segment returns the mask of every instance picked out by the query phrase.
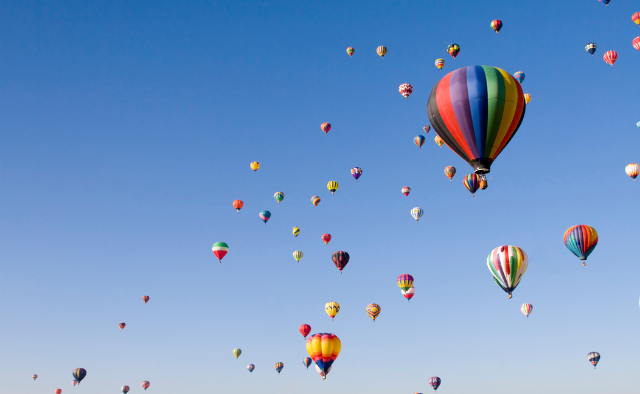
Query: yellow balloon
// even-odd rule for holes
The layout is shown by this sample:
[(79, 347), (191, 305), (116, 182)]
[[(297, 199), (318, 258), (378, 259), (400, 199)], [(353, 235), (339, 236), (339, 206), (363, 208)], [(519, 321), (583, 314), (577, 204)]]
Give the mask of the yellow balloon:
[(378, 316), (380, 313), (381, 309), (379, 305), (377, 304), (371, 304), (367, 306), (366, 311), (370, 318), (375, 322), (375, 320)]
[(255, 161), (250, 164), (250, 167), (254, 172), (258, 170), (260, 166), (260, 164), (256, 161)]
[[(306, 345), (307, 351), (312, 360), (316, 361), (316, 369), (325, 380), (327, 375), (330, 372), (332, 365), (338, 356), (341, 350), (341, 341), (335, 334), (327, 333), (321, 334), (314, 334), (307, 340)], [(318, 364), (318, 360), (323, 360), (322, 364), (323, 368), (321, 370)]]
[(340, 305), (336, 302), (328, 302), (325, 306), (325, 310), (328, 315), (333, 319), (338, 313), (340, 309)]
[(442, 140), (442, 138), (438, 135), (436, 135), (435, 139), (434, 139), (436, 143), (440, 147), (444, 144), (444, 140)]
[(525, 103), (527, 104), (531, 101), (531, 97), (532, 98), (530, 94), (524, 94)]
[(300, 230), (297, 226), (293, 228), (293, 234), (296, 238), (299, 235), (300, 231)]
[(386, 55), (388, 50), (387, 49), (385, 46), (379, 46), (377, 49), (377, 53), (382, 59)]
[(234, 350), (233, 348), (233, 353), (236, 358), (238, 358), (241, 354), (242, 353), (241, 349), (237, 348), (235, 348)]
[(337, 182), (335, 181), (330, 181), (327, 185), (327, 187), (332, 194), (337, 190), (339, 186)]

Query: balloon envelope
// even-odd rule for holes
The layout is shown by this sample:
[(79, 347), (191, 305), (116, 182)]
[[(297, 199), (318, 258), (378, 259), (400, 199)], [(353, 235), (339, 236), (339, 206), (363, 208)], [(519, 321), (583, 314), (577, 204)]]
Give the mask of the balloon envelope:
[(410, 289), (413, 285), (414, 279), (411, 275), (407, 274), (402, 274), (397, 278), (397, 282), (398, 288), (399, 286), (401, 290), (406, 291)]
[(436, 391), (441, 384), (441, 379), (438, 377), (431, 377), (429, 380), (429, 385)]
[(496, 283), (502, 289), (509, 294), (510, 299), (513, 292), (520, 282), (528, 266), (528, 256), (521, 248), (511, 245), (505, 245), (493, 249), (487, 258), (487, 265), (493, 276)]
[(253, 161), (255, 162), (250, 163), (250, 167), (254, 172), (258, 170), (260, 166), (260, 165), (257, 161)]
[(532, 304), (531, 304), (526, 303), (521, 305), (521, 310), (524, 315), (528, 318), (533, 308)]
[[(569, 250), (581, 260), (586, 261), (589, 255), (592, 253), (598, 242), (598, 234), (594, 228), (586, 225), (579, 225), (568, 228), (564, 235), (564, 243)], [(586, 265), (583, 261), (583, 266)]]
[(332, 255), (332, 259), (335, 265), (340, 271), (342, 274), (342, 270), (346, 267), (350, 259), (350, 257), (348, 253), (344, 251), (337, 251)]
[(244, 204), (242, 200), (234, 200), (233, 203), (233, 207), (239, 212), (242, 208)]
[(224, 242), (217, 242), (213, 244), (212, 249), (214, 255), (218, 258), (220, 263), (221, 263), (222, 258), (224, 258), (228, 252), (229, 248), (228, 245)]
[(356, 182), (362, 174), (362, 169), (358, 167), (355, 167), (351, 169), (351, 175), (355, 178)]
[(141, 385), (144, 390), (146, 391), (150, 386), (150, 382), (148, 381), (143, 381)]
[(324, 379), (329, 372), (332, 365), (340, 353), (341, 347), (341, 343), (339, 339), (336, 335), (328, 333), (322, 333), (320, 334), (314, 334), (307, 339), (306, 345), (308, 354), (312, 358)]
[(586, 51), (593, 56), (597, 48), (597, 45), (594, 43), (590, 43), (586, 45), (585, 48)]
[(284, 366), (285, 365), (281, 362), (277, 362), (279, 363), (275, 363), (274, 366), (275, 369), (278, 373), (279, 374), (282, 370)]
[(238, 358), (241, 354), (242, 353), (241, 349), (237, 348), (233, 349), (233, 355), (236, 357), (234, 358)]
[(299, 327), (299, 331), (304, 338), (306, 339), (311, 330), (311, 326), (307, 324), (303, 324)]
[(376, 51), (378, 55), (382, 58), (387, 54), (388, 50), (385, 46), (379, 46)]
[(589, 353), (588, 354), (588, 361), (594, 366), (594, 370), (595, 369), (600, 359), (600, 354), (597, 352), (591, 352)]
[[(73, 371), (72, 375), (75, 381), (76, 381), (79, 383), (85, 378), (87, 373), (85, 369), (83, 368), (78, 368)], [(120, 323), (123, 324), (125, 323)]]
[(271, 213), (268, 211), (261, 211), (259, 214), (260, 219), (264, 222), (265, 226), (269, 220), (271, 216)]
[(328, 302), (325, 306), (325, 311), (332, 319), (336, 316), (340, 309), (340, 305), (336, 302)]
[(411, 214), (414, 219), (415, 219), (417, 223), (423, 215), (424, 212), (422, 208), (418, 207), (414, 207), (411, 211)]
[(255, 366), (254, 364), (250, 364), (246, 366), (248, 367), (247, 368), (249, 372), (253, 372), (254, 368), (255, 370)]
[(375, 322), (376, 319), (380, 313), (381, 309), (379, 305), (377, 304), (370, 304), (366, 307), (366, 311), (370, 318)]

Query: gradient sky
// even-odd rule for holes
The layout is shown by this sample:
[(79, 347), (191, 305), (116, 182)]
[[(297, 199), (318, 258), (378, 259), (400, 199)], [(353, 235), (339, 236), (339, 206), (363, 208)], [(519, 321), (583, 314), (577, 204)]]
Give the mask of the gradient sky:
[[(636, 393), (639, 382), (637, 329), (640, 323), (637, 245), (637, 184), (624, 174), (626, 164), (640, 160), (637, 147), (640, 91), (635, 87), (640, 55), (630, 43), (640, 30), (630, 19), (637, 3), (613, 0), (608, 7), (597, 1), (318, 1), (314, 2), (254, 1), (2, 1), (0, 20), (0, 362), (0, 392), (116, 394), (125, 383), (137, 394), (144, 379), (151, 382), (150, 394), (201, 392), (244, 393), (428, 393), (428, 377), (442, 377), (441, 393)], [(478, 63), (526, 73), (523, 89), (533, 97), (519, 132), (491, 167), (488, 189), (471, 198), (461, 181), (472, 168), (445, 146), (438, 149), (431, 131), (421, 151), (411, 141), (427, 121), (426, 104), (433, 85), (449, 71)], [(485, 262), (490, 250), (505, 243), (521, 246), (529, 255), (529, 268), (511, 300), (494, 282)], [(340, 336), (343, 349), (326, 381), (301, 362), (307, 355), (299, 324)], [(591, 224), (601, 237), (585, 268), (562, 244), (563, 231), (574, 224)], [(403, 272), (415, 276), (416, 295), (409, 305), (394, 282)], [(341, 276), (331, 261), (332, 252), (345, 249), (352, 257)], [(220, 265), (209, 249), (217, 240), (229, 243), (230, 252)], [(327, 301), (337, 301), (343, 307), (333, 323), (323, 310)], [(85, 367), (88, 375), (79, 387), (71, 387), (73, 368)], [(364, 311), (368, 303), (380, 303), (382, 311), (374, 325)], [(601, 57), (611, 48), (620, 55), (613, 69)], [(405, 102), (397, 88), (406, 81), (415, 87)], [(603, 356), (595, 372), (587, 360), (590, 350)], [(462, 47), (456, 62), (445, 51), (453, 41)], [(409, 214), (415, 205), (426, 211), (418, 225)], [(535, 305), (529, 320), (518, 310), (525, 301)], [(448, 164), (459, 170), (451, 183), (442, 172)], [(257, 216), (261, 210), (271, 210), (272, 218), (265, 227)], [(494, 18), (505, 24), (498, 36), (488, 26)], [(364, 170), (357, 184), (348, 171), (356, 165)], [(333, 197), (325, 186), (331, 179), (341, 184)], [(599, 45), (593, 58), (583, 48), (589, 41)], [(379, 44), (390, 48), (384, 60), (374, 53)], [(230, 205), (235, 198), (245, 200), (240, 214)], [(319, 128), (323, 121), (334, 125), (326, 137)], [(326, 231), (334, 236), (328, 247), (319, 238)], [(433, 65), (437, 57), (447, 61), (443, 72)], [(277, 190), (286, 194), (279, 206), (272, 196)], [(413, 190), (406, 200), (399, 189), (406, 184)], [(279, 360), (286, 366), (279, 376), (272, 365)], [(305, 252), (300, 264), (291, 255), (296, 249)], [(255, 159), (262, 165), (256, 174), (248, 166)], [(316, 209), (309, 200), (315, 194), (323, 199)], [(231, 354), (235, 346), (244, 350), (238, 361)], [(357, 51), (351, 59), (344, 50), (350, 45)], [(290, 233), (294, 225), (302, 230), (297, 239)], [(244, 368), (250, 362), (257, 366), (252, 375)]]

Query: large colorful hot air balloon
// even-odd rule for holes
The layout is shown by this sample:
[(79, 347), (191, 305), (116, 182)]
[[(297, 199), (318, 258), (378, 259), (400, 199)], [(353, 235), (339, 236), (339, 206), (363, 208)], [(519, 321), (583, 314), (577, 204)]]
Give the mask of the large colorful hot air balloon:
[(637, 12), (632, 15), (632, 21), (638, 25), (640, 25), (640, 12)]
[(299, 331), (304, 338), (306, 339), (311, 330), (311, 326), (307, 324), (303, 324), (299, 327)]
[(520, 310), (521, 308), (522, 313), (528, 318), (528, 317), (531, 313), (533, 308), (532, 304), (526, 303), (524, 304), (522, 304)]
[(437, 59), (436, 58), (435, 65), (440, 71), (445, 65), (445, 60), (441, 58)]
[(636, 177), (639, 175), (640, 171), (640, 166), (636, 163), (631, 163), (626, 166), (625, 169), (626, 174), (630, 177), (635, 181)]
[(282, 202), (284, 198), (284, 193), (280, 192), (276, 192), (274, 195), (275, 200), (280, 204), (281, 200)]
[(344, 251), (337, 251), (332, 255), (332, 259), (335, 265), (340, 271), (342, 274), (342, 270), (346, 267), (350, 259), (350, 257), (348, 253)]
[(529, 94), (524, 94), (525, 105), (526, 104), (528, 104), (531, 100), (532, 96)]
[(312, 364), (313, 360), (311, 357), (305, 357), (303, 360), (303, 364), (308, 370), (308, 367)]
[(407, 290), (401, 290), (402, 294), (408, 301), (409, 302), (413, 297), (415, 293), (415, 289), (414, 286), (412, 286)]
[(119, 327), (122, 331), (126, 326), (126, 323), (122, 322), (119, 323)]
[(237, 211), (238, 213), (241, 210), (244, 204), (242, 200), (234, 200), (233, 202), (233, 206)]
[(401, 290), (406, 291), (410, 289), (413, 285), (414, 279), (411, 275), (407, 274), (402, 274), (397, 278), (397, 282), (398, 288), (399, 286)]
[(386, 55), (388, 50), (387, 49), (385, 46), (379, 46), (376, 51), (378, 55), (382, 58)]
[(341, 343), (339, 339), (336, 335), (328, 333), (323, 333), (319, 334), (314, 334), (307, 339), (306, 345), (308, 354), (312, 358), (324, 380), (329, 371), (339, 354), (341, 349)]
[(253, 372), (254, 368), (255, 370), (255, 366), (254, 364), (250, 364), (246, 366), (248, 367), (247, 368), (249, 372)]
[(471, 174), (466, 175), (463, 179), (463, 183), (466, 188), (472, 193), (472, 196), (474, 196), (479, 187), (479, 183), (480, 179), (475, 173)]
[(379, 305), (377, 304), (371, 303), (373, 304), (369, 304), (366, 308), (366, 311), (369, 316), (369, 317), (373, 320), (374, 324), (376, 319), (380, 313), (381, 309)]
[(356, 182), (362, 174), (362, 169), (358, 167), (355, 167), (351, 169), (351, 175), (355, 178)]
[(126, 394), (130, 391), (130, 387), (127, 385), (123, 385), (125, 386), (122, 386), (121, 391), (124, 393), (122, 394)]
[(285, 365), (281, 362), (278, 362), (274, 364), (275, 371), (276, 370), (279, 375)]
[(586, 51), (593, 56), (597, 48), (597, 45), (594, 43), (590, 43), (586, 45), (585, 48)]
[(83, 368), (78, 368), (73, 371), (72, 376), (74, 379), (74, 380), (78, 382), (78, 384), (85, 378), (87, 373), (85, 369)]
[(564, 235), (564, 242), (567, 248), (583, 262), (583, 266), (586, 266), (585, 262), (596, 246), (598, 242), (598, 234), (594, 228), (586, 225), (578, 225), (568, 228)]
[(294, 227), (292, 231), (293, 235), (297, 238), (298, 234), (299, 236), (300, 230), (297, 226), (295, 227)]
[(331, 124), (326, 122), (321, 124), (321, 129), (325, 134), (325, 135), (329, 132), (331, 128)]
[(145, 304), (149, 301), (150, 297), (145, 295), (145, 296), (142, 297), (143, 300)]
[(411, 188), (406, 186), (402, 188), (401, 191), (405, 196), (406, 197), (410, 194), (411, 190)]
[(511, 245), (505, 245), (493, 249), (487, 258), (487, 265), (493, 276), (495, 281), (503, 290), (509, 294), (509, 298), (512, 298), (512, 293), (518, 285), (528, 266), (528, 256), (521, 248)]
[(144, 390), (146, 391), (150, 386), (150, 382), (148, 381), (143, 381), (141, 385)]
[(255, 172), (259, 169), (260, 165), (257, 161), (253, 161), (255, 162), (250, 163), (250, 168)]
[(33, 374), (32, 377), (33, 380), (35, 381), (38, 377), (38, 375), (37, 374)]
[(525, 77), (525, 76), (524, 72), (520, 71), (519, 71), (515, 73), (514, 76), (519, 83), (522, 83), (524, 81)]
[(268, 211), (261, 211), (259, 214), (260, 219), (264, 222), (264, 223), (266, 227), (266, 224), (269, 220), (271, 216), (271, 213)]
[(319, 196), (313, 196), (311, 199), (312, 204), (317, 207), (321, 200)]
[(636, 37), (632, 42), (632, 44), (635, 49), (640, 51), (640, 36), (638, 37)]
[(502, 27), (503, 27), (503, 23), (499, 20), (493, 20), (490, 24), (491, 28), (498, 34)]
[(423, 145), (425, 141), (425, 137), (421, 135), (416, 135), (418, 136), (414, 137), (414, 142), (420, 149), (422, 145)]
[(325, 306), (325, 310), (327, 314), (331, 317), (333, 322), (334, 317), (338, 314), (338, 313), (340, 309), (340, 305), (336, 302), (328, 302)]
[(334, 181), (330, 181), (329, 183), (328, 181), (327, 187), (332, 194), (333, 195), (338, 188), (339, 187), (338, 182)]
[(350, 57), (354, 54), (355, 50), (353, 47), (348, 47), (346, 50), (348, 54)]
[(451, 166), (447, 166), (444, 170), (445, 175), (451, 180), (455, 175), (456, 171), (455, 167)]
[(609, 0), (598, 0), (607, 6), (607, 8), (610, 1), (611, 0)]
[(460, 51), (460, 47), (458, 44), (454, 43), (450, 44), (449, 44), (447, 48), (447, 52), (454, 58), (454, 61), (457, 55), (458, 55)]
[(423, 215), (424, 212), (422, 208), (418, 207), (414, 207), (411, 211), (411, 214), (414, 219), (415, 219), (417, 223)]
[(237, 348), (236, 348), (232, 351), (235, 358), (239, 358), (239, 357), (242, 353), (241, 349)]
[(220, 263), (221, 263), (222, 258), (225, 257), (228, 252), (229, 248), (228, 246), (229, 245), (224, 242), (217, 242), (213, 244), (212, 250), (214, 255), (218, 258)]
[(618, 57), (618, 55), (616, 51), (607, 51), (603, 56), (604, 61), (608, 64), (610, 64), (613, 68), (614, 63), (617, 61)]
[(436, 135), (435, 139), (434, 139), (436, 144), (440, 147), (444, 144), (444, 140), (438, 135)]
[(62, 390), (58, 388), (59, 389), (57, 389), (53, 392), (56, 394), (61, 394), (62, 392)]
[(595, 369), (600, 359), (600, 354), (597, 352), (591, 352), (589, 353), (588, 354), (588, 361), (594, 366), (594, 370)]
[(435, 85), (428, 102), (428, 113), (431, 124), (437, 133), (452, 150), (471, 165), (477, 174), (488, 173), (493, 162), (516, 133), (524, 117), (525, 111), (524, 95), (520, 84), (510, 75), (503, 70), (488, 66), (471, 66), (458, 69), (448, 74)]
[(429, 125), (426, 125), (423, 127), (423, 131), (426, 133), (428, 133), (430, 130), (431, 129)]
[(330, 242), (332, 238), (331, 234), (330, 234), (326, 233), (328, 234), (323, 234), (321, 238), (322, 238), (322, 240), (327, 246), (329, 242)]
[(479, 188), (483, 190), (486, 190), (488, 186), (488, 183), (486, 177), (482, 176), (484, 177), (480, 177), (479, 184)]
[(431, 377), (428, 382), (430, 386), (435, 390), (433, 391), (437, 391), (437, 390), (441, 384), (441, 379), (438, 377)]
[(404, 83), (399, 86), (399, 91), (403, 97), (405, 97), (406, 100), (410, 96), (413, 90), (413, 86), (407, 83)]
[(299, 251), (294, 251), (293, 254), (294, 259), (298, 262), (302, 259), (303, 255), (303, 252)]

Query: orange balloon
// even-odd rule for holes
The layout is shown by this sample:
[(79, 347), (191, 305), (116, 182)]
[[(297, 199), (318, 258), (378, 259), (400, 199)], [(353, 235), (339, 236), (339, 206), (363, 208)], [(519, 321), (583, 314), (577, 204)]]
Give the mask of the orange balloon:
[(145, 296), (142, 297), (143, 300), (145, 304), (149, 301), (150, 297), (145, 295)]
[(242, 200), (237, 200), (233, 201), (233, 207), (239, 212), (241, 208), (242, 209), (244, 204)]

